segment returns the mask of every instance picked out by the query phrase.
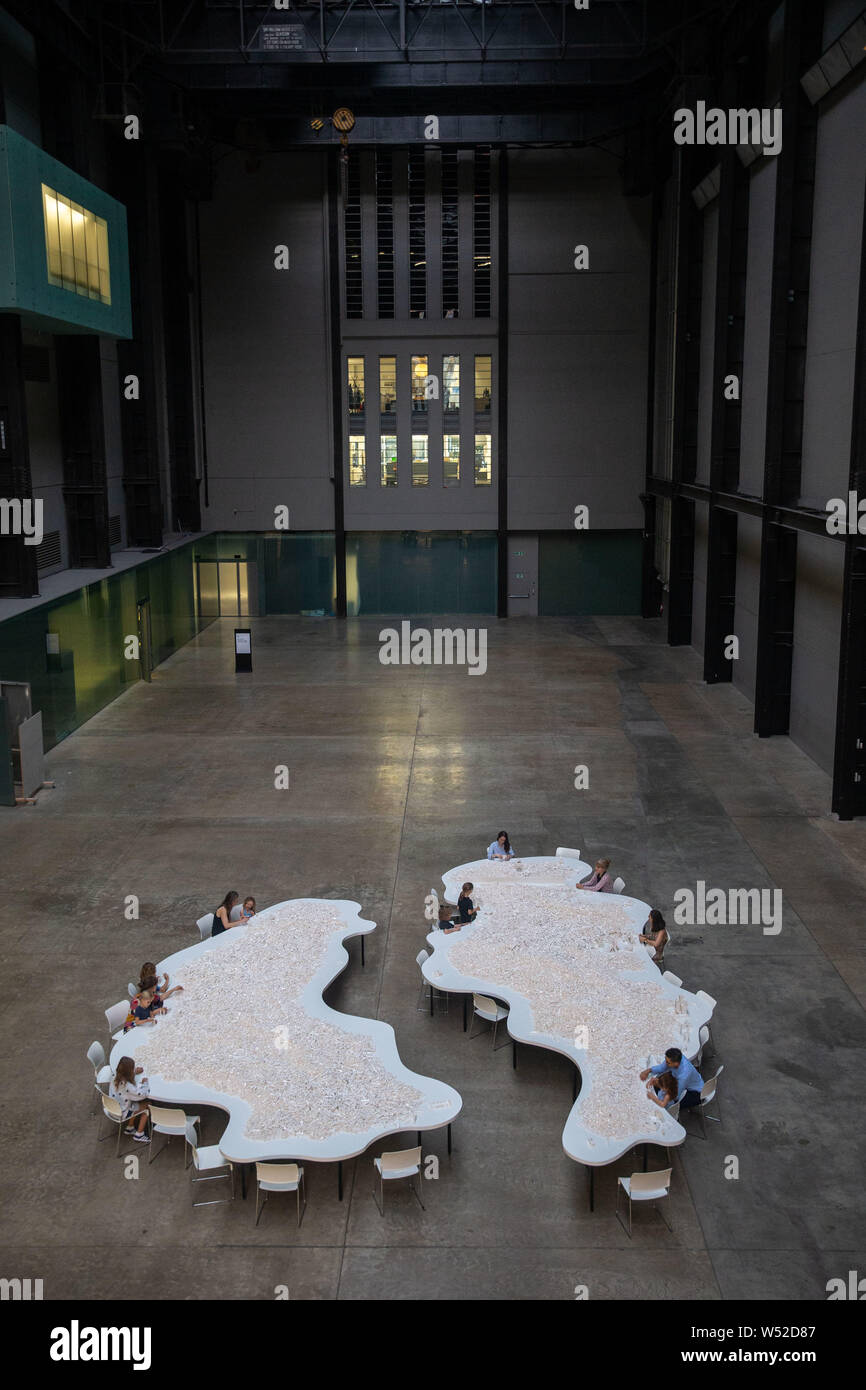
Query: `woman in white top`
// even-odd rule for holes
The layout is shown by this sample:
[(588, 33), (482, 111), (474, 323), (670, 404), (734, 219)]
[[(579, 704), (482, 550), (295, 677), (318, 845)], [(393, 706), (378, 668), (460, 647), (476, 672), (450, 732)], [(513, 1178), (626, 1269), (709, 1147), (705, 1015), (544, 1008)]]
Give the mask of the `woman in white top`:
[(135, 1141), (145, 1144), (151, 1142), (145, 1131), (148, 1117), (148, 1107), (145, 1100), (148, 1090), (148, 1079), (142, 1075), (143, 1067), (135, 1066), (132, 1057), (122, 1057), (119, 1062), (116, 1072), (109, 1085), (109, 1095), (120, 1103), (123, 1111), (123, 1120), (128, 1121), (123, 1132), (132, 1135)]
[(507, 832), (503, 830), (498, 833), (495, 841), (488, 847), (487, 854), (488, 860), (508, 860), (514, 857), (514, 853), (511, 847)]

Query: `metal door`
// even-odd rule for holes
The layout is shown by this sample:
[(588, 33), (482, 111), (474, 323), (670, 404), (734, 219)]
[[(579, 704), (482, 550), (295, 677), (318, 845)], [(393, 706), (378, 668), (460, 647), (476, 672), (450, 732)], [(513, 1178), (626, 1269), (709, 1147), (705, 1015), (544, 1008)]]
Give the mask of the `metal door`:
[(538, 616), (538, 535), (516, 535), (508, 537), (508, 616)]

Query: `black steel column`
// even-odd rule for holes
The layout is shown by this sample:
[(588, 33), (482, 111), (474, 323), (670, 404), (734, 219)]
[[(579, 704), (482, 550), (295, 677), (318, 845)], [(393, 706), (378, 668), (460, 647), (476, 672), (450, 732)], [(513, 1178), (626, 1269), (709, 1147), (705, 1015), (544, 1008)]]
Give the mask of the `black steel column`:
[[(782, 147), (777, 164), (767, 397), (767, 418), (763, 499), (766, 506), (795, 503), (799, 500), (803, 429), (803, 410), (817, 126), (818, 114), (801, 90), (800, 77), (821, 52), (823, 5), (819, 0), (786, 0), (783, 42)], [(789, 728), (796, 545), (783, 539), (765, 513), (762, 528), (755, 694), (755, 731), (761, 736), (787, 733)]]
[(160, 181), (160, 219), (162, 262), (162, 304), (165, 363), (166, 408), (171, 484), (170, 524), (173, 530), (191, 531), (200, 529), (199, 485), (196, 475), (196, 444), (192, 341), (192, 277), (184, 180), (185, 170), (164, 173)]
[[(20, 317), (12, 314), (0, 314), (0, 497), (7, 501), (32, 499), (32, 494)], [(24, 544), (24, 535), (0, 534), (0, 598), (29, 597), (39, 593), (36, 563), (36, 546)]]
[[(651, 216), (650, 277), (647, 380), (645, 475), (648, 483), (654, 469), (655, 390), (658, 283), (659, 232), (662, 203), (661, 191), (656, 183), (653, 190)], [(659, 608), (655, 579), (656, 573), (655, 553), (657, 505), (655, 497), (647, 491), (640, 495), (644, 510), (642, 559), (641, 613), (643, 618), (658, 617)]]
[(508, 615), (508, 479), (507, 456), (508, 430), (508, 234), (508, 175), (507, 148), (503, 147), (499, 152), (497, 189), (498, 231), (496, 251), (498, 269), (497, 280), (498, 349), (497, 394), (497, 459), (498, 493), (497, 548), (498, 558), (497, 613), (500, 618)]
[(343, 422), (341, 312), (339, 238), (338, 218), (341, 205), (341, 187), (340, 150), (333, 148), (327, 154), (330, 327), (333, 446), (334, 522), (336, 581), (335, 611), (338, 618), (346, 618), (347, 612), (346, 569), (346, 539), (344, 511), (343, 446)]
[[(845, 561), (832, 799), (832, 809), (845, 821), (866, 814), (866, 547), (866, 536), (847, 536)], [(864, 203), (854, 383), (854, 395), (849, 490), (856, 493), (858, 500), (866, 496), (866, 207)]]
[(59, 335), (55, 337), (60, 429), (63, 455), (64, 479), (63, 493), (66, 506), (70, 568), (107, 568), (111, 566), (109, 532), (100, 341), (96, 335)]
[[(700, 372), (700, 342), (702, 301), (703, 223), (691, 196), (694, 162), (692, 150), (680, 146), (678, 164), (677, 214), (678, 226), (675, 274), (676, 304), (672, 454), (672, 480), (675, 484), (694, 481), (696, 471)], [(675, 494), (671, 502), (670, 558), (668, 616), (668, 640), (671, 645), (688, 645), (691, 641), (694, 558), (694, 502)]]

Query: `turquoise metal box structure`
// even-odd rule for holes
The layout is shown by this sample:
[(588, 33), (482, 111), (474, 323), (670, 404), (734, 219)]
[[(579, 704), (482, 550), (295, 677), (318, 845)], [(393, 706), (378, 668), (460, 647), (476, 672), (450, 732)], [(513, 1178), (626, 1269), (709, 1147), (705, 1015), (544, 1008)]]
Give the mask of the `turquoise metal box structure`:
[[(50, 156), (8, 126), (0, 124), (0, 311), (18, 313), (35, 327), (48, 332), (98, 333), (121, 339), (132, 337), (126, 209), (118, 201)], [(105, 220), (108, 232), (111, 297), (110, 305), (50, 283), (48, 278), (42, 196), (43, 183)]]

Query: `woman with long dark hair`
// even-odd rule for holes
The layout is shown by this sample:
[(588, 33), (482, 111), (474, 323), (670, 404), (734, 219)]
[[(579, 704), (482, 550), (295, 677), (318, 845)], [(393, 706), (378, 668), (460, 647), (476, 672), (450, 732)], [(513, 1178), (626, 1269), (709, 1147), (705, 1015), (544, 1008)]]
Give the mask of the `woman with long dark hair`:
[(653, 961), (658, 964), (663, 962), (664, 948), (668, 940), (668, 936), (664, 918), (660, 911), (653, 908), (650, 912), (649, 917), (639, 937), (640, 943), (654, 947)]
[(148, 1089), (148, 1079), (141, 1074), (143, 1070), (142, 1066), (136, 1067), (132, 1058), (125, 1056), (119, 1060), (116, 1072), (109, 1085), (109, 1095), (118, 1101), (123, 1111), (124, 1132), (132, 1135), (135, 1140), (142, 1143), (151, 1142), (145, 1131), (148, 1117), (148, 1107), (145, 1100)]
[(669, 1071), (660, 1074), (647, 1084), (647, 1094), (650, 1099), (661, 1108), (668, 1110), (676, 1103), (678, 1092), (678, 1083), (676, 1077)]
[(239, 894), (235, 891), (229, 891), (220, 906), (215, 910), (211, 934), (215, 936), (224, 932), (237, 924), (229, 919), (232, 910), (239, 900)]
[(507, 832), (502, 829), (497, 835), (495, 841), (488, 847), (487, 854), (488, 860), (510, 860), (514, 855)]

